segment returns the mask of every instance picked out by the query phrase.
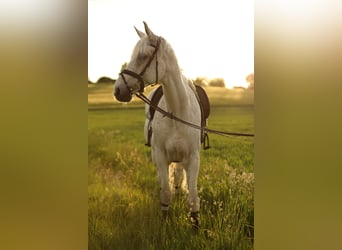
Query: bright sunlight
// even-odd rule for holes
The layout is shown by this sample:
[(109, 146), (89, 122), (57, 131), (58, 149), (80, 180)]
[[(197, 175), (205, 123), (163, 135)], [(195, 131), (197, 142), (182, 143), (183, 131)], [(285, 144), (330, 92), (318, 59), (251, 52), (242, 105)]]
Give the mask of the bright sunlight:
[(148, 0), (144, 1), (132, 0), (119, 1), (103, 0), (88, 0), (88, 78), (95, 83), (100, 77), (105, 76), (116, 79), (123, 64), (129, 61), (132, 51), (139, 38), (134, 30), (134, 26), (144, 31), (142, 21), (146, 21), (155, 34), (160, 35), (168, 40), (174, 50), (181, 68), (186, 76), (192, 79), (197, 77), (218, 78), (224, 78), (227, 89), (238, 86), (247, 87), (246, 76), (254, 72), (254, 5), (253, 1), (244, 0), (240, 1), (221, 1), (217, 0), (209, 1), (166, 1)]

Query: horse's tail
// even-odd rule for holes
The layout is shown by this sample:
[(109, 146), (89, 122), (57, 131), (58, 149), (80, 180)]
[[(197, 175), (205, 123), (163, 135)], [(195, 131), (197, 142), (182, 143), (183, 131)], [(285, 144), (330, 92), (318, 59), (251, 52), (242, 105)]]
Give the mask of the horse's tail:
[(169, 165), (169, 177), (171, 190), (177, 195), (182, 193), (186, 193), (187, 192), (186, 175), (185, 170), (184, 172), (183, 164), (179, 162), (174, 162)]

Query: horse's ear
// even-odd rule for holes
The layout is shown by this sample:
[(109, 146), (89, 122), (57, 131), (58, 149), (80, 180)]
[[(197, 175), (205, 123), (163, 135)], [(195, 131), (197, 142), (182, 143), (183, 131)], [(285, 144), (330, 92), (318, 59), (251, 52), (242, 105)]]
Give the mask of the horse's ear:
[(146, 36), (146, 34), (139, 30), (134, 26), (135, 29), (139, 37), (142, 38), (145, 36)]
[(158, 44), (157, 43), (158, 38), (149, 28), (146, 22), (142, 22), (144, 23), (145, 31), (150, 40), (150, 42), (154, 45)]

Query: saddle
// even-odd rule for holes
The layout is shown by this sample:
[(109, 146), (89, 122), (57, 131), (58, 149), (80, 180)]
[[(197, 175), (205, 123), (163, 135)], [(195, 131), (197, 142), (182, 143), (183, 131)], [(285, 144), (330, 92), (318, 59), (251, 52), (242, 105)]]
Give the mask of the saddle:
[[(202, 87), (198, 85), (194, 85), (195, 87), (196, 92), (194, 91), (196, 97), (200, 107), (201, 111), (201, 125), (202, 127), (206, 127), (208, 118), (210, 114), (210, 106), (209, 99), (205, 91)], [(146, 144), (145, 145), (150, 147), (151, 146), (150, 141), (151, 143), (152, 130), (151, 123), (153, 119), (155, 113), (155, 109), (151, 106), (149, 108), (150, 119), (149, 117), (148, 136), (148, 140)], [(163, 91), (162, 86), (159, 86), (156, 90), (151, 98), (151, 103), (156, 106), (157, 106), (160, 100), (163, 95)], [(209, 145), (209, 138), (207, 132), (202, 130), (201, 133), (201, 143), (203, 143), (203, 148), (207, 150), (210, 146)]]

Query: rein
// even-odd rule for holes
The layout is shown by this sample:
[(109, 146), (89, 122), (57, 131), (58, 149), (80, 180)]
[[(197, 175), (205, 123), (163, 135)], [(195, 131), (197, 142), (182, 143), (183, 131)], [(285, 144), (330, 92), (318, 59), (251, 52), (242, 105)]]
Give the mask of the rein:
[[(158, 58), (157, 54), (161, 41), (161, 37), (158, 37), (157, 43), (154, 47), (155, 49), (149, 60), (143, 69), (139, 74), (127, 69), (122, 70), (120, 74), (126, 86), (131, 93), (133, 92), (133, 89), (129, 87), (124, 75), (129, 75), (135, 78), (139, 81), (140, 85), (140, 90), (134, 94), (147, 104), (165, 116), (171, 119), (182, 123), (193, 128), (201, 130), (204, 134), (208, 141), (208, 137), (207, 133), (211, 133), (223, 136), (234, 136), (253, 137), (255, 134), (242, 133), (228, 132), (210, 129), (206, 127), (200, 126), (186, 121), (166, 111), (151, 103), (151, 101), (143, 94), (145, 86), (145, 80), (142, 78), (147, 69), (151, 64), (155, 56), (156, 58), (156, 79), (155, 83), (158, 83)], [(146, 85), (151, 85), (150, 83)]]
[(198, 129), (204, 132), (211, 133), (219, 135), (228, 137), (229, 136), (233, 136), (250, 137), (254, 137), (254, 134), (244, 133), (240, 133), (230, 132), (215, 130), (200, 126), (186, 121), (178, 117), (173, 115), (173, 114), (168, 112), (153, 104), (151, 102), (142, 92), (138, 92), (134, 94), (144, 102), (165, 116), (173, 120), (180, 122), (193, 128)]

